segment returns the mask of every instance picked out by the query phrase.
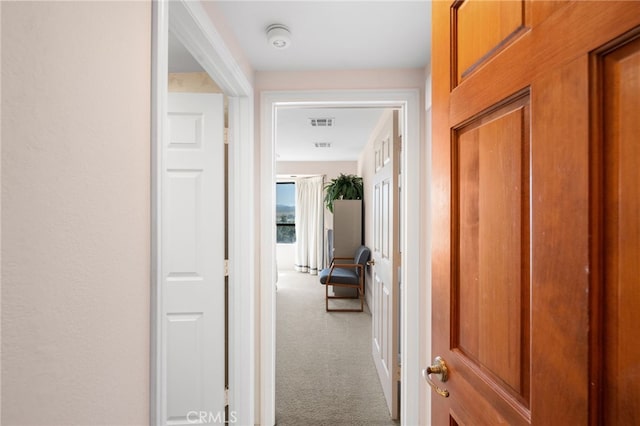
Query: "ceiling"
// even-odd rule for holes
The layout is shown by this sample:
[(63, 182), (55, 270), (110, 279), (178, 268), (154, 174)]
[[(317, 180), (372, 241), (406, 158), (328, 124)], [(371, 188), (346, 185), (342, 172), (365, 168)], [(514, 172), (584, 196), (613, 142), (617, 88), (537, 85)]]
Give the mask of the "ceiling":
[[(430, 3), (425, 0), (409, 0), (379, 1), (375, 0), (343, 1), (334, 0), (316, 1), (301, 0), (275, 1), (214, 0), (217, 11), (223, 15), (247, 59), (255, 71), (286, 71), (425, 68), (430, 56)], [(292, 108), (279, 110), (277, 116), (276, 152), (278, 161), (356, 161), (383, 109), (343, 108)], [(170, 33), (169, 38), (169, 72), (203, 71), (201, 67)], [(280, 51), (267, 44), (266, 28), (273, 23), (285, 24), (290, 30), (292, 43), (289, 48)], [(311, 127), (308, 119), (314, 117), (336, 119), (332, 128)], [(314, 148), (315, 142), (330, 142), (332, 148)], [(202, 3), (207, 9), (207, 0)]]
[[(284, 71), (395, 68), (424, 68), (428, 62), (430, 41), (430, 3), (425, 0), (366, 1), (305, 1), (216, 1), (217, 8), (224, 16), (253, 68), (258, 71)], [(275, 23), (287, 25), (291, 33), (291, 47), (277, 51), (267, 43), (266, 28)]]
[(205, 71), (190, 53), (186, 50), (183, 45), (175, 36), (171, 31), (169, 31), (168, 38), (168, 71), (171, 73), (177, 73), (200, 72)]
[[(376, 108), (278, 108), (277, 113), (276, 138), (276, 161), (357, 161), (362, 150), (368, 141), (371, 133), (381, 116), (384, 109)], [(326, 119), (332, 119), (332, 127), (312, 126), (311, 119)], [(315, 147), (316, 143), (325, 144), (330, 143), (331, 147)]]

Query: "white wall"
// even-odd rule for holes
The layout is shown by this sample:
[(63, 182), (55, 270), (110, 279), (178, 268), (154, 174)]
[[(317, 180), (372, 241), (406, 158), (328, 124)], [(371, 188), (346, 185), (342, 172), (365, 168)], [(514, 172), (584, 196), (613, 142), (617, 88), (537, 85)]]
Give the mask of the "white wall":
[(150, 250), (150, 96), (151, 2), (2, 2), (2, 282), (2, 419), (5, 425), (37, 424), (44, 425), (143, 425), (149, 422)]
[(276, 250), (276, 254), (277, 268), (279, 272), (286, 271), (294, 271), (296, 243), (291, 244), (277, 244)]
[[(2, 314), (2, 254), (0, 249), (0, 354), (2, 353), (2, 320), (1, 322)], [(2, 357), (0, 356), (0, 426), (2, 422)], [(2, 133), (0, 130), (0, 189), (2, 186), (2, 170), (1, 166), (2, 162)], [(2, 224), (2, 198), (0, 195), (0, 243), (2, 240)], [(2, 2), (0, 2), (0, 34), (2, 34)], [(2, 129), (1, 106), (0, 107), (0, 129)], [(0, 99), (2, 99), (2, 85), (0, 81)], [(1, 47), (2, 43), (0, 41), (0, 59), (2, 56), (2, 51)]]
[(341, 173), (348, 174), (352, 174), (356, 173), (357, 167), (357, 161), (278, 161), (276, 164), (276, 173), (279, 175), (315, 175), (324, 174), (329, 179), (336, 177)]
[[(314, 71), (257, 71), (254, 76), (254, 89), (257, 97), (264, 90), (306, 90), (340, 90), (367, 89), (371, 90), (380, 89), (417, 88), (424, 86), (424, 69), (378, 69), (376, 70), (336, 70)], [(259, 97), (255, 103), (259, 106)]]

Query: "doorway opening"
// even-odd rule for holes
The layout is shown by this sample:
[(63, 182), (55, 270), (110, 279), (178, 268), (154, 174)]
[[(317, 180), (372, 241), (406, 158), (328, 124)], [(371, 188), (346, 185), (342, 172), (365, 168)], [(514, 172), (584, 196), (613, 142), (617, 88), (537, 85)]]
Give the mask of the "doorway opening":
[[(277, 298), (276, 421), (286, 423), (316, 423), (327, 421), (343, 422), (348, 418), (359, 423), (396, 424), (391, 420), (399, 417), (398, 377), (382, 366), (381, 333), (384, 329), (392, 331), (386, 353), (393, 354), (388, 364), (399, 367), (399, 299), (390, 295), (385, 306), (389, 313), (382, 318), (382, 289), (373, 264), (363, 267), (365, 295), (361, 298), (351, 289), (332, 287), (326, 290), (329, 297), (342, 297), (328, 302), (334, 308), (358, 310), (366, 299), (363, 313), (325, 313), (325, 290), (319, 280), (320, 270), (330, 266), (332, 260), (353, 257), (360, 244), (374, 250), (375, 224), (382, 229), (382, 223), (375, 213), (383, 210), (374, 205), (374, 179), (382, 164), (381, 143), (384, 138), (386, 151), (390, 153), (391, 120), (398, 119), (391, 108), (330, 108), (310, 106), (299, 108), (279, 108), (276, 115), (276, 222)], [(326, 207), (324, 186), (341, 175), (356, 175), (363, 180), (363, 194), (358, 201), (337, 201), (331, 210)], [(386, 228), (392, 237), (399, 238), (399, 220), (389, 222), (394, 228)], [(398, 199), (399, 185), (387, 185), (393, 193), (391, 199)], [(383, 327), (372, 327), (385, 321), (393, 322)], [(401, 283), (397, 282), (392, 290), (396, 295)], [(376, 368), (375, 359), (380, 359), (381, 369)], [(396, 256), (394, 263), (399, 266), (400, 256)], [(349, 334), (348, 343), (341, 339)], [(397, 154), (392, 163), (399, 163)], [(379, 332), (372, 339), (372, 330)], [(296, 229), (292, 236), (286, 232)], [(395, 126), (399, 136), (402, 130)]]
[(401, 351), (402, 355), (401, 392), (403, 399), (400, 416), (406, 424), (417, 423), (419, 408), (419, 383), (418, 344), (419, 291), (418, 284), (420, 255), (419, 251), (420, 219), (420, 130), (418, 90), (376, 91), (345, 91), (302, 92), (265, 92), (261, 99), (261, 222), (260, 249), (262, 256), (260, 275), (262, 283), (260, 320), (261, 326), (260, 370), (261, 387), (261, 419), (266, 423), (275, 423), (275, 290), (276, 266), (275, 204), (277, 116), (281, 108), (390, 108), (402, 111), (402, 125), (405, 131), (402, 154), (403, 172), (399, 181), (405, 194), (412, 194), (402, 198), (402, 209), (401, 250), (403, 254), (403, 261), (400, 273), (404, 282), (417, 284), (407, 286), (402, 293), (400, 304), (401, 316)]
[[(153, 424), (169, 424), (192, 421), (194, 414), (206, 411), (211, 419), (232, 418), (240, 424), (254, 424), (254, 304), (253, 273), (254, 251), (253, 225), (240, 220), (242, 212), (253, 211), (253, 94), (251, 86), (233, 58), (199, 2), (161, 0), (153, 3), (152, 100), (151, 205), (152, 216), (151, 243), (151, 325), (150, 419)], [(212, 163), (193, 153), (204, 152), (210, 140), (198, 137), (209, 118), (190, 108), (177, 116), (183, 123), (170, 126), (169, 61), (170, 34), (193, 57), (225, 96), (229, 139), (227, 170), (228, 192), (228, 220), (217, 220), (216, 229), (207, 231), (208, 238), (201, 239), (197, 226), (211, 227), (210, 217), (202, 207), (207, 194), (202, 190), (204, 179), (210, 168), (222, 180), (223, 139), (222, 106), (217, 109), (216, 145)], [(228, 260), (228, 304), (225, 310), (228, 317), (228, 340), (224, 338), (225, 315), (207, 316), (212, 306), (205, 303), (201, 309), (185, 304), (177, 306), (181, 299), (174, 294), (190, 287), (197, 288), (212, 272), (202, 272), (214, 266), (215, 283), (224, 282), (225, 256)], [(223, 335), (215, 342), (209, 342), (208, 347), (227, 346), (228, 367), (205, 362), (203, 336), (214, 330), (222, 330)], [(216, 256), (202, 259), (203, 247), (218, 243), (227, 228), (229, 247), (216, 250)], [(222, 182), (215, 182), (214, 197), (224, 198), (224, 188)], [(186, 156), (201, 164), (183, 166), (181, 162)], [(182, 219), (183, 228), (167, 228), (167, 224)], [(170, 139), (177, 130), (187, 135), (179, 140)], [(183, 243), (189, 250), (167, 250)], [(205, 389), (206, 383), (214, 383), (215, 387)], [(201, 398), (205, 393), (216, 398)], [(192, 285), (179, 285), (190, 280)], [(199, 237), (202, 244), (193, 244)], [(175, 207), (181, 202), (186, 208)], [(231, 385), (225, 390), (225, 381)]]

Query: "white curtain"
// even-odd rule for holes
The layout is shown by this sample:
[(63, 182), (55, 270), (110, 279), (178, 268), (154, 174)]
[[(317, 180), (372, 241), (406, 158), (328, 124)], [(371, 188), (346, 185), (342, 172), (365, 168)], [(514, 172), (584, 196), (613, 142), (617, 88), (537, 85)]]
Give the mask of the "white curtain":
[(296, 238), (295, 271), (306, 272), (317, 276), (319, 269), (323, 268), (324, 230), (324, 206), (323, 202), (324, 194), (323, 187), (324, 180), (323, 176), (301, 178), (296, 181), (296, 201), (295, 222)]

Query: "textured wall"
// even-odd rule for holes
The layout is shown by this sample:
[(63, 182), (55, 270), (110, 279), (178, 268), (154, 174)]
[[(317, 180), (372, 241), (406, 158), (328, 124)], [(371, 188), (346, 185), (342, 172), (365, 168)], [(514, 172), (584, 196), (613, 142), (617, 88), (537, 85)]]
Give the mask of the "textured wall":
[(151, 2), (3, 2), (2, 7), (2, 419), (4, 425), (93, 425), (102, 424), (135, 425), (148, 424), (149, 392), (150, 199), (150, 70)]
[[(1, 325), (2, 307), (2, 260), (1, 249), (0, 251), (0, 350), (2, 343), (2, 329)], [(2, 364), (1, 349), (0, 352), (0, 426), (2, 423)], [(2, 175), (1, 171), (2, 155), (1, 156), (2, 148), (2, 135), (0, 130), (0, 189), (2, 186)], [(1, 202), (2, 198), (0, 195), (0, 242), (2, 239), (2, 233), (1, 218), (2, 204)], [(0, 2), (0, 35), (2, 32), (2, 2)], [(2, 129), (1, 109), (0, 105), (0, 129)], [(2, 54), (1, 41), (1, 36), (0, 39), (0, 59)], [(3, 99), (1, 93), (2, 84), (0, 84), (0, 99)]]
[(305, 175), (322, 174), (326, 175), (326, 181), (336, 177), (341, 173), (350, 174), (356, 174), (357, 161), (276, 161), (276, 173), (279, 175)]

